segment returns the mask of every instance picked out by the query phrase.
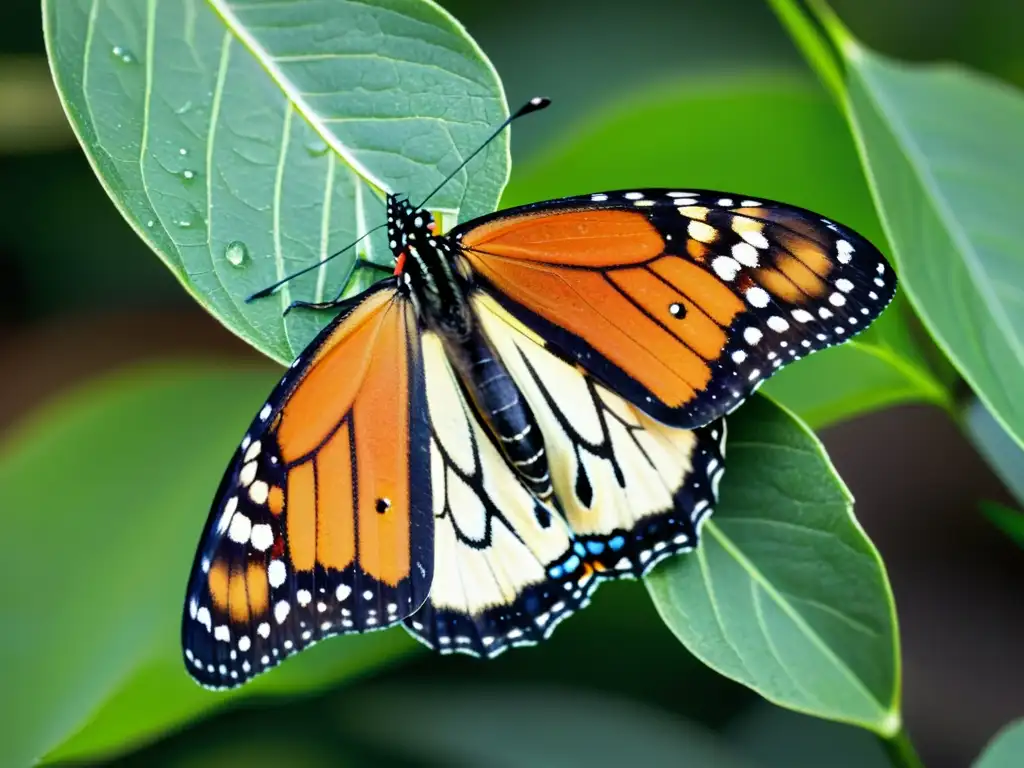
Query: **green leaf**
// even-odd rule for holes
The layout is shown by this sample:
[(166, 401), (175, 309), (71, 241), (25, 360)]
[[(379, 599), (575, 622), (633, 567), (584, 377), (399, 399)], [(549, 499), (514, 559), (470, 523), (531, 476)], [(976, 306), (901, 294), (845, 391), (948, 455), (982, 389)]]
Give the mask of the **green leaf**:
[[(384, 221), (383, 191), (426, 196), (508, 113), (497, 74), (457, 21), (429, 0), (235, 1), (44, 0), (45, 32), (53, 71), (66, 111), (102, 183), (130, 223), (200, 303), (238, 335), (283, 364), (292, 360), (326, 320), (321, 313), (281, 313), (290, 300), (330, 298), (346, 284), (350, 295), (380, 276), (376, 270), (361, 269), (349, 280), (357, 253), (384, 265), (392, 260), (383, 229), (355, 249), (284, 287), (275, 297), (245, 305), (243, 298), (297, 269), (312, 265)], [(434, 197), (430, 208), (445, 212), (444, 224), (492, 211), (508, 176), (508, 138), (505, 134)]]
[(730, 419), (726, 469), (719, 506), (704, 526), (701, 544), (693, 555), (676, 558), (660, 566), (647, 578), (647, 586), (663, 619), (689, 650), (719, 672), (750, 687), (774, 703), (812, 715), (859, 725), (889, 738), (900, 729), (900, 680), (898, 639), (893, 598), (880, 557), (852, 515), (852, 500), (814, 435), (784, 410), (759, 396), (747, 404)]
[(747, 765), (714, 735), (685, 720), (650, 707), (588, 691), (516, 685), (491, 688), (479, 685), (461, 685), (456, 688), (421, 685), (378, 687), (363, 692), (358, 701), (339, 701), (338, 727), (347, 737), (392, 753), (418, 759), (429, 754), (438, 765), (485, 765), (497, 768), (531, 768), (541, 766), (685, 765), (736, 768)]
[(974, 764), (974, 768), (1017, 768), (1024, 763), (1024, 719), (1019, 719), (1005, 726), (996, 734)]
[[(502, 205), (513, 205), (564, 195), (627, 187), (662, 186), (718, 189), (738, 195), (772, 198), (803, 206), (850, 225), (881, 245), (884, 241), (847, 127), (824, 93), (811, 81), (788, 74), (763, 74), (668, 84), (615, 105), (612, 109), (587, 117), (524, 167), (518, 167), (503, 198)], [(917, 350), (898, 305), (889, 309), (873, 327), (849, 342), (788, 367), (768, 382), (766, 391), (818, 427), (875, 408), (900, 402), (928, 402), (948, 407), (950, 397)]]
[(1024, 204), (1024, 153), (1020, 153), (1020, 137), (1024, 131), (1024, 97), (1013, 89), (988, 78), (954, 66), (908, 66), (868, 50), (855, 41), (826, 10), (820, 10), (824, 23), (847, 62), (848, 110), (880, 214), (892, 247), (902, 285), (928, 331), (1008, 433), (1024, 447), (1024, 345), (1024, 218), (1019, 214)]
[(981, 501), (979, 505), (982, 511), (991, 522), (1018, 545), (1024, 548), (1024, 513), (1007, 507), (996, 502), (988, 501)]
[(0, 488), (5, 536), (19, 546), (6, 548), (5, 571), (26, 576), (25, 587), (5, 592), (4, 653), (0, 655), (0, 674), (10, 706), (4, 716), (4, 756), (11, 764), (26, 765), (44, 755), (77, 760), (122, 750), (241, 696), (263, 693), (305, 691), (366, 670), (415, 645), (401, 632), (323, 644), (283, 666), (279, 674), (262, 678), (234, 694), (216, 694), (199, 688), (186, 674), (180, 654), (179, 628), (185, 584), (200, 531), (223, 468), (239, 438), (239, 428), (261, 404), (276, 374), (266, 370), (231, 371), (179, 364), (134, 370), (93, 383), (35, 414), (28, 423), (10, 431), (0, 449)]

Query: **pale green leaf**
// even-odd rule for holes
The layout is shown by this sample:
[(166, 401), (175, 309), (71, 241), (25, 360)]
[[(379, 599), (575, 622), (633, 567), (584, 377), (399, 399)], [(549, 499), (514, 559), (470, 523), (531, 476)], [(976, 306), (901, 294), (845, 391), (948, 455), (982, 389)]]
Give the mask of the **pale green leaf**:
[(703, 528), (702, 542), (694, 554), (665, 562), (648, 577), (647, 586), (663, 619), (689, 650), (714, 669), (754, 689), (770, 701), (812, 715), (862, 726), (888, 737), (900, 730), (900, 673), (897, 629), (893, 598), (880, 557), (852, 515), (852, 500), (813, 434), (791, 416), (762, 396), (744, 405), (730, 420), (726, 467), (719, 504)]
[[(357, 253), (384, 266), (392, 260), (383, 229), (356, 249), (284, 287), (277, 296), (246, 305), (243, 298), (300, 268), (310, 266), (384, 221), (383, 191), (423, 197), (508, 114), (499, 80), (486, 58), (457, 22), (430, 0), (292, 0), (288, 2), (234, 1), (45, 0), (44, 20), (51, 65), (66, 111), (103, 185), (132, 225), (202, 305), (237, 334), (280, 362), (290, 362), (326, 320), (322, 314), (296, 312), (282, 319), (282, 309), (292, 300), (330, 298), (346, 285), (350, 295), (381, 275), (361, 267), (350, 280)], [(444, 224), (492, 211), (509, 173), (507, 136), (503, 136), (431, 200), (431, 207), (446, 212)]]
[(974, 768), (1017, 768), (1024, 763), (1024, 718), (1013, 722), (1006, 726), (994, 737), (974, 764)]
[(1011, 437), (1024, 446), (1024, 302), (1024, 184), (1024, 154), (1020, 150), (1020, 137), (1024, 131), (1024, 96), (1007, 86), (959, 67), (945, 65), (909, 66), (868, 50), (855, 41), (826, 10), (819, 11), (847, 64), (848, 110), (880, 214), (892, 246), (901, 283), (928, 331)]

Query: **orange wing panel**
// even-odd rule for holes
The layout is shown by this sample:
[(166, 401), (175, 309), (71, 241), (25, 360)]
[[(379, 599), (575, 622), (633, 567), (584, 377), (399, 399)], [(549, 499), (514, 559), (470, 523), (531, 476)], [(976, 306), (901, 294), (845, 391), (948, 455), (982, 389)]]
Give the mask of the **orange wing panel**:
[(313, 462), (306, 462), (291, 469), (288, 474), (288, 493), (287, 540), (291, 559), (295, 569), (305, 571), (312, 570), (315, 561), (317, 516), (315, 471)]
[(377, 350), (375, 343), (389, 312), (381, 311), (388, 300), (388, 294), (381, 292), (369, 298), (353, 312), (317, 353), (284, 409), (278, 432), (278, 440), (283, 460), (288, 464), (317, 449), (337, 426), (338, 417), (350, 409), (358, 390), (363, 386), (371, 359)]
[(480, 250), (494, 256), (568, 265), (594, 267), (640, 263), (652, 259), (664, 251), (664, 242), (660, 234), (641, 213), (618, 210), (577, 210), (557, 213), (528, 214), (481, 225), (467, 233), (462, 242), (464, 247)]
[[(628, 298), (598, 271), (536, 264), (527, 261), (486, 258), (468, 251), (467, 257), (476, 269), (504, 293), (536, 314), (585, 340), (602, 355), (642, 383), (656, 396), (671, 407), (685, 404), (709, 381), (711, 372), (704, 359), (685, 343), (682, 337), (669, 332), (663, 325), (637, 306), (637, 300)], [(641, 296), (638, 303), (645, 307), (648, 298)], [(668, 302), (662, 307), (664, 316), (668, 318)]]
[(320, 452), (316, 460), (318, 476), (325, 479), (317, 485), (317, 507), (325, 513), (317, 516), (317, 559), (322, 566), (341, 569), (350, 565), (355, 557), (355, 511), (353, 507), (353, 477), (351, 433), (349, 422), (345, 421)]
[(410, 574), (410, 519), (409, 456), (410, 448), (408, 354), (405, 329), (397, 322), (387, 325), (377, 339), (374, 356), (367, 374), (367, 378), (356, 399), (353, 414), (358, 472), (358, 530), (360, 565), (365, 572), (385, 584), (394, 585)]
[[(638, 304), (644, 307), (662, 323), (664, 327), (703, 359), (714, 359), (719, 355), (727, 340), (724, 331), (703, 312), (701, 308), (671, 284), (661, 279), (647, 267), (640, 267), (609, 271), (609, 278)], [(676, 304), (682, 305), (683, 310), (673, 315), (671, 307)]]

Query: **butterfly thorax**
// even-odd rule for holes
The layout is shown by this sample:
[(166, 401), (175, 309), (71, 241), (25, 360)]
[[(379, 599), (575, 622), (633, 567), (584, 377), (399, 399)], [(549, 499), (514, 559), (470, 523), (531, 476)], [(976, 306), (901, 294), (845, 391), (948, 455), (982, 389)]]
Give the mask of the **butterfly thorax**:
[(436, 233), (436, 224), (430, 211), (415, 208), (406, 201), (389, 196), (387, 203), (389, 245), (396, 259), (395, 275), (399, 276), (401, 289), (413, 298), (420, 322), (437, 331), (447, 338), (463, 339), (468, 337), (472, 324), (471, 312), (467, 303), (468, 284), (466, 278), (454, 267), (456, 251), (448, 239)]
[(542, 435), (533, 413), (494, 346), (481, 329), (468, 300), (474, 289), (466, 270), (459, 267), (459, 247), (452, 240), (436, 232), (436, 225), (429, 211), (414, 208), (406, 202), (388, 197), (388, 222), (389, 244), (394, 254), (401, 287), (414, 302), (420, 322), (440, 337), (450, 362), (470, 400), (495, 439), (496, 443), (528, 488), (541, 498), (548, 498), (553, 492)]

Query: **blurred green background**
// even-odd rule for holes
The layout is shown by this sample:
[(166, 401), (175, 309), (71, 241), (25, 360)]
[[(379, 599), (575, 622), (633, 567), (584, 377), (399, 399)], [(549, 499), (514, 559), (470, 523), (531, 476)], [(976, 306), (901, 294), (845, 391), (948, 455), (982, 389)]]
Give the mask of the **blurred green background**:
[[(691, 659), (659, 620), (640, 585), (604, 586), (591, 608), (566, 623), (546, 645), (485, 663), (413, 653), (335, 688), (293, 699), (253, 699), (148, 742), (110, 762), (143, 765), (612, 765), (631, 760), (640, 765), (885, 766), (875, 740), (866, 733), (775, 709)], [(848, 177), (822, 178), (822, 168), (855, 163), (847, 128), (766, 5), (758, 0), (521, 0), (512, 4), (451, 0), (442, 4), (463, 22), (497, 67), (512, 105), (538, 93), (553, 97), (555, 107), (515, 128), (509, 202), (644, 183), (652, 151), (665, 153), (685, 186), (749, 176), (748, 188), (789, 183), (800, 204), (824, 208), (851, 195), (865, 218), (849, 222), (877, 237), (865, 191), (830, 188)], [(92, 379), (141, 361), (159, 361), (173, 373), (176, 360), (203, 360), (219, 366), (274, 368), (203, 312), (132, 232), (104, 193), (65, 122), (46, 70), (38, 2), (11, 0), (0, 11), (0, 398), (0, 430), (10, 436), (40, 407)], [(1024, 710), (1024, 668), (1018, 663), (1024, 635), (1018, 595), (1024, 572), (1019, 553), (976, 513), (977, 498), (1007, 498), (1000, 485), (938, 407), (902, 406), (827, 428), (822, 434), (835, 463), (858, 500), (857, 515), (884, 556), (895, 589), (902, 630), (907, 724), (928, 766), (965, 766), (998, 727)], [(1024, 5), (1017, 0), (843, 0), (832, 5), (858, 38), (883, 53), (909, 60), (955, 60), (1024, 88)], [(738, 169), (735, 153), (687, 158), (670, 141), (711, 120), (741, 143), (748, 134), (762, 163)], [(789, 119), (806, 161), (773, 163), (773, 146), (755, 146), (761, 125)], [(643, 129), (627, 117), (637, 113), (675, 123)], [(553, 157), (560, 163), (557, 177), (544, 171)], [(177, 526), (188, 538), (194, 513)], [(13, 640), (5, 620), (0, 648)]]

